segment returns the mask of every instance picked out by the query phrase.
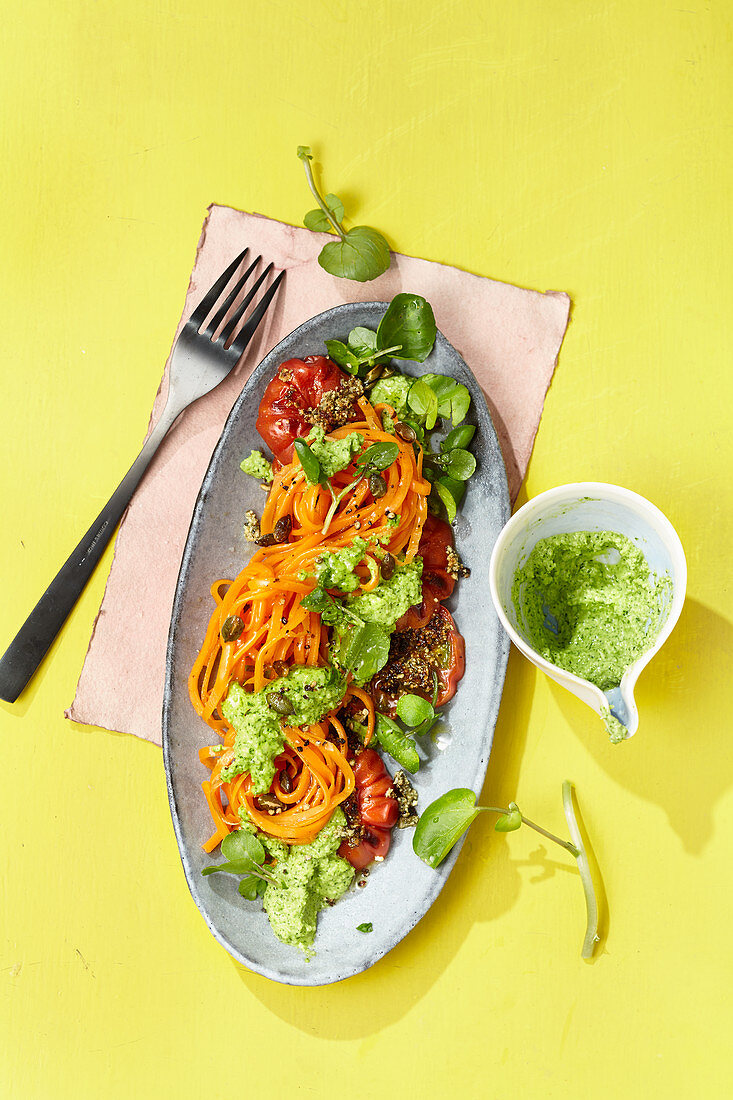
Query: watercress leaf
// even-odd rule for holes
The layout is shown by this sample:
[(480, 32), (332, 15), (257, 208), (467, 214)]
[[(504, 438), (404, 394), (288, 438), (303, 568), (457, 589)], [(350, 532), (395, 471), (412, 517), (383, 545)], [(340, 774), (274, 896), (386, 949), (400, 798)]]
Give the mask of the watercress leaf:
[(412, 385), (408, 394), (408, 404), (411, 410), (424, 419), (426, 429), (431, 430), (435, 425), (438, 413), (438, 400), (432, 388), (422, 379), (417, 379)]
[(457, 503), (453, 495), (445, 485), (439, 481), (434, 486), (435, 490), (440, 500), (444, 505), (449, 523), (453, 523), (456, 517), (457, 511)]
[(391, 302), (380, 322), (377, 332), (377, 348), (384, 349), (400, 345), (400, 351), (391, 353), (397, 358), (423, 362), (431, 352), (435, 341), (437, 329), (432, 308), (426, 299), (417, 294), (399, 293)]
[(467, 830), (480, 811), (475, 804), (475, 793), (467, 788), (458, 788), (449, 791), (429, 805), (423, 812), (418, 822), (413, 839), (413, 848), (416, 854), (433, 868), (437, 867)]
[(235, 874), (249, 874), (257, 867), (256, 863), (251, 859), (247, 857), (223, 862), (219, 864), (208, 866), (202, 869), (202, 875), (209, 875), (218, 872), (225, 872)]
[(464, 424), (452, 429), (441, 443), (440, 448), (443, 453), (447, 452), (455, 448), (465, 449), (471, 441), (474, 435), (476, 430), (475, 426)]
[(336, 653), (339, 664), (347, 671), (351, 671), (356, 683), (365, 683), (382, 668), (389, 658), (390, 636), (382, 627), (374, 623), (357, 623), (346, 623), (336, 627)]
[(396, 722), (384, 715), (376, 714), (376, 736), (379, 743), (394, 759), (400, 766), (413, 774), (419, 770), (420, 760), (413, 739), (404, 732)]
[(301, 597), (300, 604), (305, 610), (320, 614), (334, 602), (331, 596), (320, 586), (316, 586), (311, 592)]
[(373, 930), (373, 922), (365, 922), (357, 925), (355, 929), (363, 933), (371, 933)]
[(297, 155), (300, 159), (304, 161), (308, 160), (312, 160), (312, 151), (311, 147), (305, 146), (297, 146)]
[(339, 197), (332, 193), (327, 193), (324, 198), (324, 201), (329, 210), (334, 216), (336, 220), (340, 223), (344, 216), (344, 206)]
[(522, 816), (516, 805), (512, 804), (513, 808), (510, 807), (510, 813), (501, 815), (497, 820), (494, 827), (497, 832), (505, 832), (514, 831), (520, 828), (522, 823)]
[(397, 443), (380, 442), (370, 446), (355, 460), (354, 465), (359, 468), (369, 467), (378, 470), (386, 470), (399, 458), (399, 447)]
[(476, 458), (468, 451), (460, 448), (456, 448), (446, 453), (443, 467), (448, 476), (456, 480), (465, 482), (472, 476), (476, 468)]
[(414, 694), (405, 694), (400, 697), (397, 703), (396, 710), (399, 718), (408, 726), (415, 727), (428, 720), (434, 716), (434, 709), (430, 702), (422, 697)]
[(250, 875), (242, 879), (241, 878), (238, 888), (239, 893), (248, 900), (253, 901), (257, 899), (259, 883), (266, 885), (263, 880), (253, 875)]
[(306, 213), (303, 219), (305, 227), (312, 231), (321, 232), (334, 232), (333, 227), (326, 215), (320, 208), (316, 208)]
[(429, 733), (440, 717), (437, 713), (434, 713), (419, 725), (415, 727), (412, 732), (415, 737), (422, 737), (428, 733)]
[(294, 442), (294, 448), (307, 479), (312, 484), (317, 484), (321, 479), (321, 471), (320, 464), (305, 440), (299, 437)]
[(268, 884), (266, 880), (261, 877), (256, 877), (256, 887), (258, 896), (263, 896), (267, 888)]
[(423, 381), (432, 389), (436, 396), (441, 407), (446, 410), (449, 409), (449, 404), (450, 396), (459, 384), (450, 376), (427, 372), (422, 377)]
[(265, 857), (265, 850), (261, 842), (250, 831), (243, 829), (238, 829), (228, 834), (222, 841), (221, 846), (222, 855), (228, 860), (247, 859), (258, 865), (263, 864)]
[(361, 362), (354, 353), (342, 342), (337, 340), (326, 340), (325, 344), (329, 357), (332, 361), (352, 375), (356, 373)]
[(462, 423), (470, 407), (471, 399), (468, 389), (460, 383), (450, 397), (450, 415), (454, 425), (458, 425)]
[(319, 265), (330, 274), (362, 282), (369, 281), (377, 277), (389, 268), (390, 262), (389, 246), (383, 236), (376, 230), (367, 226), (357, 226), (348, 231), (342, 240), (331, 242), (325, 245), (318, 257)]
[(462, 422), (470, 406), (470, 394), (466, 387), (448, 376), (429, 373), (423, 376), (423, 380), (432, 388), (438, 399), (438, 415), (442, 417), (451, 417), (454, 427)]
[[(304, 218), (304, 225), (311, 230), (334, 233), (334, 228), (325, 213), (320, 207), (308, 212)], [(344, 216), (344, 205), (338, 197), (330, 193), (324, 197), (324, 202), (336, 221), (340, 224)]]
[(365, 357), (372, 358), (376, 355), (376, 332), (367, 328), (362, 326), (358, 326), (349, 333), (348, 340), (348, 345), (356, 357), (363, 360)]

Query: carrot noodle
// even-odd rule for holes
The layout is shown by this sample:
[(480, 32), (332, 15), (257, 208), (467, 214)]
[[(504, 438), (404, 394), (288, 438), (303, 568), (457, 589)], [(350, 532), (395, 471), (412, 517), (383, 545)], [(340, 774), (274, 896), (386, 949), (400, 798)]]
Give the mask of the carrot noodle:
[[(301, 599), (315, 587), (314, 566), (319, 554), (344, 548), (356, 538), (377, 539), (385, 549), (409, 563), (417, 553), (431, 487), (422, 472), (422, 450), (382, 429), (381, 412), (394, 415), (393, 407), (381, 403), (374, 408), (364, 396), (357, 402), (363, 418), (332, 431), (328, 437), (335, 440), (357, 431), (364, 436), (364, 448), (380, 442), (396, 443), (399, 456), (383, 474), (387, 488), (383, 497), (374, 498), (364, 477), (339, 501), (325, 536), (321, 531), (332, 503), (331, 494), (320, 485), (309, 485), (298, 460), (276, 470), (266, 501), (260, 525), (262, 535), (272, 533), (277, 522), (289, 516), (292, 528), (287, 542), (259, 548), (234, 580), (218, 579), (210, 587), (215, 606), (200, 650), (189, 675), (189, 694), (195, 710), (220, 739), (221, 748), (203, 747), (199, 756), (212, 772), (202, 786), (216, 830), (203, 846), (209, 852), (232, 830), (240, 827), (242, 810), (260, 830), (289, 844), (309, 843), (354, 789), (354, 775), (346, 756), (346, 735), (334, 713), (313, 726), (284, 728), (285, 749), (276, 760), (276, 775), (271, 790), (284, 808), (274, 813), (260, 808), (247, 773), (224, 782), (222, 772), (232, 762), (235, 733), (220, 710), (233, 681), (252, 691), (259, 691), (279, 675), (272, 666), (277, 662), (315, 667), (328, 664), (328, 631), (317, 614), (302, 608)], [(337, 710), (351, 697), (367, 709), (367, 744), (373, 739), (375, 723), (374, 703), (368, 693), (351, 684)], [(372, 591), (380, 581), (378, 562), (370, 552), (358, 568), (360, 591)], [(360, 473), (353, 464), (330, 479), (337, 497)], [(234, 617), (240, 619), (242, 631), (229, 642), (222, 639), (223, 624)], [(289, 791), (282, 786), (282, 776), (287, 774)]]

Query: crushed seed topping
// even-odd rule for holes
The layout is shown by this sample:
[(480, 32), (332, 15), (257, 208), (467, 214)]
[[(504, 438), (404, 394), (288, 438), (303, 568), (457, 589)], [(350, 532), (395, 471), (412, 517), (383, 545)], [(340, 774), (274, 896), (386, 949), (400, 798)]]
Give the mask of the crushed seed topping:
[(245, 514), (246, 522), (243, 529), (244, 537), (248, 542), (255, 542), (260, 539), (261, 535), (260, 527), (258, 518), (256, 514), (253, 510), (247, 510)]
[(417, 793), (404, 772), (399, 770), (393, 780), (393, 786), (399, 809), (398, 827), (401, 829), (416, 826), (419, 818), (416, 809), (418, 798)]

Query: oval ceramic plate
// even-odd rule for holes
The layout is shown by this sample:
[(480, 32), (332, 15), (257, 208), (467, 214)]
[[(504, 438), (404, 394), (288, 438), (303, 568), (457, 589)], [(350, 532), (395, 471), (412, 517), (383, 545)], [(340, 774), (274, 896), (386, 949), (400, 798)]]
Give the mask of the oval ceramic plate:
[[(357, 303), (340, 306), (311, 319), (284, 339), (255, 369), (234, 406), (214, 452), (197, 501), (180, 570), (169, 636), (163, 714), (163, 749), (173, 823), (189, 888), (213, 935), (233, 957), (255, 971), (280, 982), (301, 985), (324, 985), (364, 971), (397, 944), (428, 910), (442, 888), (459, 852), (457, 846), (437, 871), (428, 868), (412, 851), (413, 830), (394, 830), (392, 848), (385, 862), (374, 868), (365, 889), (352, 889), (334, 906), (319, 914), (314, 957), (308, 962), (299, 950), (286, 946), (274, 936), (260, 902), (249, 902), (240, 897), (234, 876), (201, 876), (201, 869), (213, 860), (200, 847), (211, 832), (211, 819), (199, 784), (209, 774), (198, 758), (198, 749), (209, 742), (208, 730), (195, 713), (188, 699), (187, 680), (213, 608), (209, 587), (216, 578), (236, 576), (254, 549), (242, 536), (245, 510), (252, 508), (260, 514), (264, 498), (257, 482), (240, 471), (240, 460), (262, 444), (254, 425), (264, 388), (284, 359), (325, 353), (324, 340), (345, 337), (357, 324), (376, 329), (387, 303)], [(434, 349), (425, 364), (399, 364), (409, 374), (432, 372), (450, 375), (468, 387), (473, 401), (467, 420), (478, 425), (472, 448), (479, 462), (455, 525), (456, 546), (472, 574), (459, 582), (449, 604), (466, 641), (466, 672), (455, 697), (445, 711), (446, 726), (436, 745), (430, 737), (423, 738), (424, 760), (414, 780), (421, 808), (452, 787), (469, 787), (479, 794), (487, 766), (504, 679), (509, 643), (494, 612), (489, 590), (488, 565), (492, 547), (509, 514), (506, 474), (495, 431), (480, 388), (460, 356), (439, 332)], [(371, 935), (356, 930), (363, 921), (374, 925)], [(395, 763), (386, 756), (387, 767), (394, 773)]]

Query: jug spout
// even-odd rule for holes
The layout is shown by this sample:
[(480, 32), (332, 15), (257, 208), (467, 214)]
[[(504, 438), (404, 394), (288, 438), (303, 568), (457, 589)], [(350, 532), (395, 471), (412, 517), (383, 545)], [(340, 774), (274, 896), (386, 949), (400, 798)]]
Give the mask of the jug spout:
[(636, 733), (639, 723), (638, 710), (631, 685), (625, 685), (623, 679), (620, 686), (610, 689), (604, 693), (607, 705), (601, 708), (601, 714), (612, 741), (624, 740)]

